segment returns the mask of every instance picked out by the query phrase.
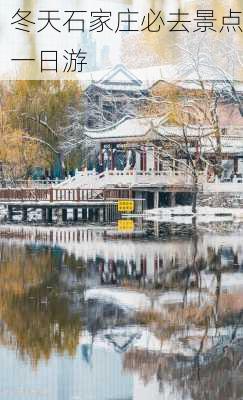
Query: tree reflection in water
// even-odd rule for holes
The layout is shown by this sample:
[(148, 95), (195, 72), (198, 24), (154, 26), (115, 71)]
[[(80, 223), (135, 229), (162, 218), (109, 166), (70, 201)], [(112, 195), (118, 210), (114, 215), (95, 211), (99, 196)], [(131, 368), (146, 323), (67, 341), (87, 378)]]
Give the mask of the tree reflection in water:
[[(31, 359), (35, 367), (41, 359), (49, 360), (53, 353), (75, 355), (83, 332), (89, 337), (88, 345), (91, 358), (93, 343), (97, 342), (122, 354), (124, 369), (132, 375), (138, 374), (144, 383), (148, 384), (156, 379), (161, 392), (166, 385), (174, 388), (177, 392), (194, 399), (240, 399), (243, 357), (242, 345), (243, 335), (243, 319), (242, 270), (243, 248), (240, 237), (232, 236), (225, 237), (202, 235), (162, 239), (138, 240), (115, 239), (99, 234), (81, 231), (78, 235), (71, 235), (71, 243), (67, 240), (37, 245), (38, 241), (33, 239), (29, 245), (21, 244), (16, 240), (1, 239), (0, 256), (1, 261), (0, 274), (0, 339), (2, 344), (17, 350), (25, 360)], [(139, 339), (147, 331), (158, 344), (156, 351)], [(135, 304), (130, 308), (125, 305), (127, 297), (131, 294)], [(136, 307), (136, 298), (146, 299), (146, 306)], [(117, 293), (125, 298), (113, 298)]]
[(1, 316), (0, 339), (3, 345), (14, 346), (24, 358), (30, 358), (33, 364), (37, 364), (39, 360), (44, 359), (48, 360), (54, 351), (61, 353), (68, 352), (69, 355), (74, 355), (79, 339), (82, 323), (79, 309), (75, 309), (73, 291), (74, 287), (77, 295), (82, 301), (83, 295), (83, 290), (78, 283), (77, 278), (80, 272), (76, 272), (75, 268), (62, 266), (63, 251), (47, 247), (31, 248), (20, 246), (14, 248), (5, 244), (1, 249), (0, 288), (0, 312)]
[(143, 381), (147, 383), (155, 376), (158, 382), (161, 393), (163, 390), (163, 386), (169, 383), (173, 387), (175, 392), (178, 390), (193, 399), (211, 400), (217, 400), (240, 399), (242, 394), (242, 388), (243, 366), (242, 362), (243, 358), (242, 343), (234, 343), (231, 348), (225, 348), (221, 355), (212, 354), (209, 359), (201, 362), (199, 370), (195, 364), (195, 359), (176, 355), (160, 355), (156, 353), (139, 350), (130, 352), (125, 355), (124, 368), (130, 372), (138, 372)]
[[(173, 287), (181, 288), (184, 284), (184, 296), (182, 304), (171, 305), (165, 306), (158, 311), (153, 308), (137, 313), (137, 322), (150, 329), (154, 336), (160, 339), (161, 345), (161, 351), (152, 351), (136, 348), (126, 352), (124, 359), (124, 370), (133, 373), (137, 372), (145, 385), (156, 377), (160, 392), (164, 391), (164, 387), (169, 384), (178, 392), (193, 399), (214, 400), (240, 399), (242, 394), (243, 360), (243, 297), (242, 292), (230, 293), (221, 289), (221, 278), (223, 272), (239, 268), (237, 255), (233, 255), (232, 265), (226, 267), (222, 265), (222, 249), (216, 249), (209, 246), (207, 250), (207, 259), (198, 258), (198, 239), (193, 239), (194, 249), (192, 253), (192, 264), (188, 266), (177, 275), (177, 286), (174, 279)], [(215, 288), (213, 292), (202, 286), (202, 271), (215, 276)], [(193, 290), (197, 297), (191, 302), (186, 299), (189, 291)]]

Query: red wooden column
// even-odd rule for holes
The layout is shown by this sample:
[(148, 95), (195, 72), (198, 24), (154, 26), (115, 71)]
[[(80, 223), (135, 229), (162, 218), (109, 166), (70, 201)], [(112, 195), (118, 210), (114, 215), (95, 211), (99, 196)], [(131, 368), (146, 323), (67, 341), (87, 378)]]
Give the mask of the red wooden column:
[(140, 154), (140, 171), (143, 171), (143, 149)]
[(143, 172), (147, 170), (147, 159), (146, 148), (144, 145), (141, 153), (141, 157), (140, 168), (142, 172), (143, 170)]
[(144, 147), (144, 171), (148, 170), (147, 169), (147, 149), (148, 148)]
[(156, 148), (154, 146), (153, 150), (154, 164), (154, 171), (155, 173), (158, 172), (158, 152)]

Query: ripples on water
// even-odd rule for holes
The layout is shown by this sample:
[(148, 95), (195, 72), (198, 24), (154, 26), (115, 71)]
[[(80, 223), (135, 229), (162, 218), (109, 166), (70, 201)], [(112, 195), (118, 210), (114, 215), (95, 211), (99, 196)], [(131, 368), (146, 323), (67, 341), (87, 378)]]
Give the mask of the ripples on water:
[(59, 228), (4, 226), (0, 227), (0, 361), (0, 400), (43, 399), (83, 400), (148, 399), (202, 399), (242, 399), (243, 358), (243, 313), (243, 244), (239, 233), (215, 234), (199, 232), (195, 237), (192, 225), (180, 225), (181, 233), (176, 225), (153, 223), (140, 223), (136, 225), (135, 233), (118, 233), (116, 227), (71, 227)]

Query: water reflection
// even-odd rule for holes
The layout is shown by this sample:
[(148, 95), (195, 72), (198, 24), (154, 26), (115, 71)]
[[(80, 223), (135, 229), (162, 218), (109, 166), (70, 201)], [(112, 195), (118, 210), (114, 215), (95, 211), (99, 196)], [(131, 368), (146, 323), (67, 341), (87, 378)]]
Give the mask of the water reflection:
[(53, 350), (62, 353), (66, 350), (71, 356), (75, 353), (79, 338), (80, 327), (80, 311), (77, 307), (77, 297), (82, 298), (82, 287), (80, 279), (80, 272), (64, 265), (62, 259), (62, 250), (43, 246), (14, 246), (1, 243), (0, 297), (0, 306), (1, 320), (0, 339), (3, 344), (13, 346), (24, 358), (28, 356), (35, 365), (42, 358), (49, 359)]
[(0, 359), (5, 368), (0, 370), (0, 393), (3, 400), (40, 399), (145, 399), (149, 397), (153, 399), (241, 399), (242, 376), (243, 304), (242, 285), (243, 247), (241, 236), (235, 233), (214, 235), (206, 233), (191, 237), (176, 235), (166, 239), (164, 234), (165, 226), (160, 226), (153, 230), (152, 225), (146, 223), (143, 227), (139, 226), (138, 237), (117, 236), (115, 228), (103, 227), (63, 228), (45, 228), (12, 226), (1, 226), (0, 231), (0, 343)]

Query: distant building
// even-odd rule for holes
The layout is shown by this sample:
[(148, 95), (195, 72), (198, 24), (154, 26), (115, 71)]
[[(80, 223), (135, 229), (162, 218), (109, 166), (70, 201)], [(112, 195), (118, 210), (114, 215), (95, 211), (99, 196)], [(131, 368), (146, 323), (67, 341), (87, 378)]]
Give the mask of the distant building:
[(110, 47), (108, 45), (104, 45), (101, 50), (100, 55), (100, 59), (99, 63), (101, 68), (105, 68), (110, 67), (111, 63), (110, 56)]
[(97, 47), (96, 42), (90, 32), (84, 31), (86, 32), (82, 32), (81, 42), (81, 46), (82, 50), (87, 52), (87, 64), (84, 69), (88, 72), (96, 70), (98, 67), (96, 53), (97, 55)]
[(123, 118), (127, 116), (136, 116), (136, 109), (139, 98), (142, 102), (148, 95), (148, 89), (142, 84), (144, 83), (122, 65), (118, 65), (104, 76), (101, 80), (94, 82), (86, 89), (87, 109), (87, 115), (86, 126), (91, 129), (107, 127), (119, 122)]

